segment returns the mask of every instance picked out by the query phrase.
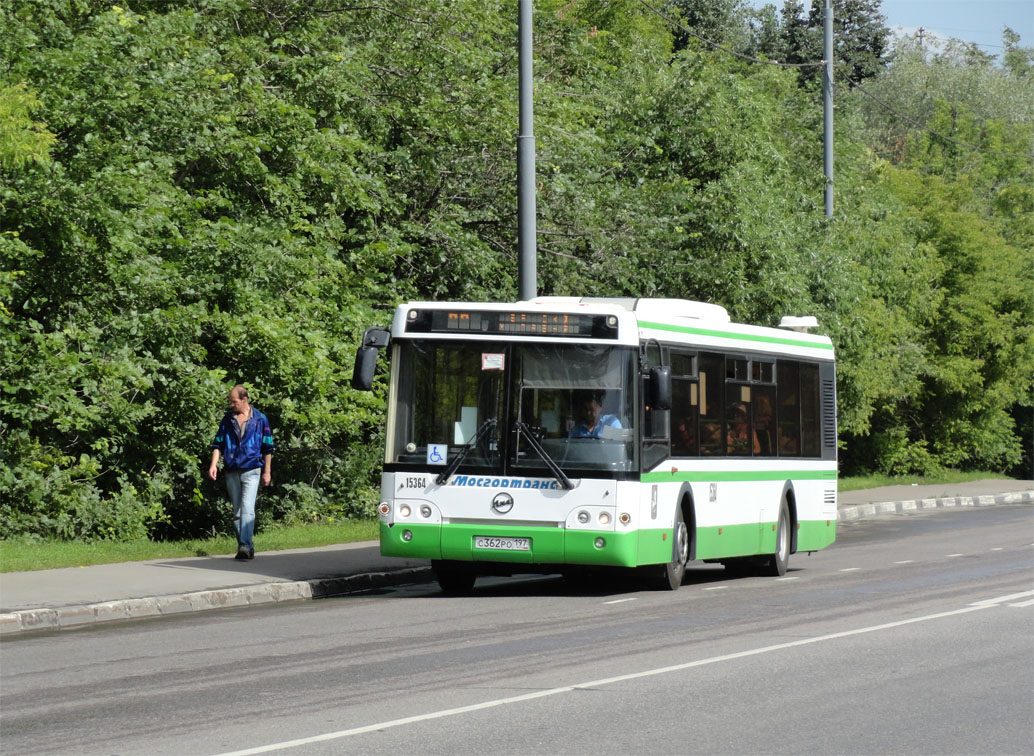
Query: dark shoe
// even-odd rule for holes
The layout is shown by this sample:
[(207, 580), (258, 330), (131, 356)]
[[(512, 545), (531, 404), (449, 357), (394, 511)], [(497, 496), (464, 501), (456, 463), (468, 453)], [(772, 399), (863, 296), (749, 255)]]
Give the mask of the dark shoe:
[(255, 553), (253, 548), (249, 548), (251, 549), (248, 549), (247, 559), (249, 560), (253, 560), (254, 558)]
[(244, 546), (240, 546), (237, 551), (235, 558), (236, 560), (243, 561), (252, 558), (249, 554), (249, 550)]

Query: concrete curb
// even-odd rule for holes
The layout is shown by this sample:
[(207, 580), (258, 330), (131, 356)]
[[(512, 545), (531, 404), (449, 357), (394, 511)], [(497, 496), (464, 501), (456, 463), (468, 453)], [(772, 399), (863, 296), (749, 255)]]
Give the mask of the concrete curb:
[(838, 508), (838, 521), (851, 521), (873, 517), (898, 514), (931, 509), (989, 506), (1011, 504), (1034, 503), (1034, 490), (993, 495), (975, 496), (962, 496), (908, 500), (843, 506)]
[(201, 591), (184, 594), (122, 600), (84, 605), (24, 610), (0, 614), (0, 635), (40, 630), (63, 630), (108, 621), (164, 616), (180, 613), (333, 597), (361, 591), (432, 580), (431, 567), (418, 567), (398, 570), (310, 580), (275, 582), (243, 587)]

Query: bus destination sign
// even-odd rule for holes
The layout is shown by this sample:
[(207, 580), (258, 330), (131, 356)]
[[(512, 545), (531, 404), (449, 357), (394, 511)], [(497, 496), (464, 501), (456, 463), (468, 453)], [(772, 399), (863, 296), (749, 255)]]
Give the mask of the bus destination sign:
[(618, 333), (616, 316), (581, 313), (552, 313), (520, 311), (454, 310), (414, 310), (408, 311), (406, 331), (410, 333), (440, 333), (593, 338), (615, 339)]

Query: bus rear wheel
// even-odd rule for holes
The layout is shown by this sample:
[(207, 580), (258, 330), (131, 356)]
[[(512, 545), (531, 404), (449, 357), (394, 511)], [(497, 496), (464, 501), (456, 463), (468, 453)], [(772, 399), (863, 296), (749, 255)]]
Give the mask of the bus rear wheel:
[(445, 593), (455, 595), (465, 595), (471, 593), (476, 579), (476, 574), (470, 565), (461, 562), (445, 560), (432, 560), (432, 569), (441, 589)]
[(764, 559), (761, 568), (761, 574), (766, 575), (780, 577), (786, 574), (790, 550), (791, 529), (788, 504), (784, 498), (781, 504), (777, 523), (776, 542), (775, 551)]

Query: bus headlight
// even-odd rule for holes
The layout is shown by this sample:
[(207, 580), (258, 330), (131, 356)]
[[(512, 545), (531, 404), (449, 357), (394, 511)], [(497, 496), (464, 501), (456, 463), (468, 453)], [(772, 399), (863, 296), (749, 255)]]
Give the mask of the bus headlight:
[(411, 508), (407, 505), (401, 505), (399, 512), (402, 517), (407, 518), (411, 515)]
[(605, 526), (610, 524), (611, 518), (609, 512), (600, 512), (598, 518), (599, 523)]

